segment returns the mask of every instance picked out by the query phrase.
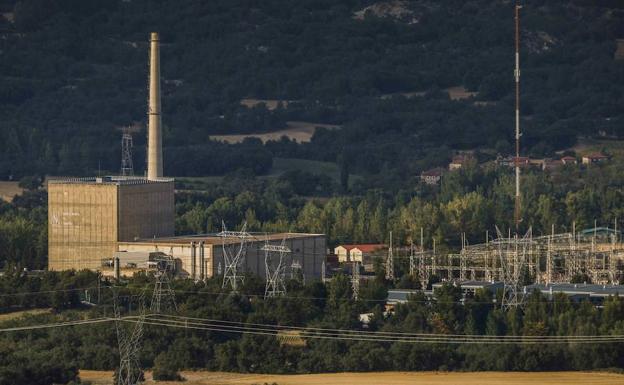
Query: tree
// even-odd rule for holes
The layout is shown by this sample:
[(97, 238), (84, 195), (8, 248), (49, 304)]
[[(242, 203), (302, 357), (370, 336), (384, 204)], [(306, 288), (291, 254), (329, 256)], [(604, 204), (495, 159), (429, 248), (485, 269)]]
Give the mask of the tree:
[(179, 368), (176, 364), (175, 360), (168, 356), (168, 353), (163, 352), (158, 355), (154, 361), (153, 374), (153, 379), (157, 381), (184, 381), (183, 377), (179, 373)]

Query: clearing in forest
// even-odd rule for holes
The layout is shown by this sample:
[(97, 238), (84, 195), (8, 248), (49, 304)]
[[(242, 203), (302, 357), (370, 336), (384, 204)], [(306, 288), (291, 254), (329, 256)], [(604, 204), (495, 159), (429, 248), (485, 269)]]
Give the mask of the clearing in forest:
[(23, 189), (17, 185), (20, 182), (14, 181), (0, 181), (0, 199), (10, 202), (13, 200), (14, 196), (21, 194), (23, 191)]
[(209, 137), (213, 140), (221, 141), (229, 143), (241, 143), (245, 138), (252, 137), (259, 138), (264, 143), (271, 140), (275, 141), (279, 140), (284, 136), (299, 143), (308, 142), (310, 141), (317, 127), (321, 127), (329, 129), (337, 129), (341, 126), (299, 121), (287, 121), (287, 128), (281, 130), (263, 133), (240, 134), (224, 135), (212, 135)]

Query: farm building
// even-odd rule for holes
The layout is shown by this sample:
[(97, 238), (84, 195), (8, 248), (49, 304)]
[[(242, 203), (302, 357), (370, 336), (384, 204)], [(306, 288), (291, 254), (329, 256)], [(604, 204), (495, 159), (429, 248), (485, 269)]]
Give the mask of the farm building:
[(370, 258), (375, 255), (379, 255), (379, 253), (387, 248), (387, 246), (383, 244), (348, 244), (337, 246), (334, 250), (334, 252), (338, 258), (338, 262), (352, 262), (369, 263)]
[(599, 153), (595, 153), (593, 154), (589, 154), (582, 157), (582, 164), (586, 165), (597, 164), (605, 162), (609, 159), (606, 155)]

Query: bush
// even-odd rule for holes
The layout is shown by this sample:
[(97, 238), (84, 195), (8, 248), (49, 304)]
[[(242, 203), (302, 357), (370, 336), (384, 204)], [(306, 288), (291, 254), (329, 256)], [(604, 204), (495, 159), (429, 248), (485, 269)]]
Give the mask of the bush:
[(166, 353), (160, 353), (156, 358), (154, 362), (153, 375), (153, 379), (156, 381), (184, 381), (184, 379), (179, 373), (179, 369), (173, 360), (169, 359)]

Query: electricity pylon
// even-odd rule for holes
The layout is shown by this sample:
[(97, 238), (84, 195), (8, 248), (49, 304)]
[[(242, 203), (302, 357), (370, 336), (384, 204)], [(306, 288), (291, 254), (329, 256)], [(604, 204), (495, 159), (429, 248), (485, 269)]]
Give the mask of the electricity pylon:
[(265, 251), (265, 267), (266, 275), (265, 298), (283, 295), (286, 293), (285, 278), (286, 260), (286, 255), (291, 253), (291, 251), (285, 244), (286, 238), (282, 239), (281, 245), (276, 245), (270, 244), (267, 237), (265, 244), (261, 249), (261, 250)]
[(142, 380), (143, 375), (139, 363), (139, 356), (140, 344), (143, 333), (143, 326), (145, 319), (144, 295), (139, 296), (139, 314), (129, 334), (122, 324), (124, 322), (121, 319), (117, 293), (115, 291), (114, 296), (114, 303), (115, 325), (117, 334), (120, 362), (116, 380), (116, 385), (134, 385), (139, 384)]
[(150, 311), (153, 313), (158, 313), (170, 311), (177, 311), (177, 305), (175, 299), (175, 294), (170, 284), (169, 274), (172, 273), (175, 267), (175, 261), (171, 255), (165, 255), (156, 258), (156, 270), (155, 277), (156, 279), (150, 307)]
[(132, 153), (133, 141), (132, 136), (128, 128), (124, 128), (122, 136), (122, 140), (121, 147), (122, 148), (121, 155), (121, 176), (134, 176), (133, 165)]
[(386, 280), (391, 281), (393, 281), (395, 277), (394, 272), (393, 250), (392, 236), (392, 232), (390, 232), (390, 241), (387, 258), (386, 261), (385, 272), (385, 276)]
[(360, 267), (359, 262), (355, 261), (353, 261), (352, 270), (351, 285), (352, 283), (352, 296), (354, 300), (358, 300), (359, 296), (360, 280)]
[(530, 227), (527, 233), (521, 238), (517, 235), (505, 238), (497, 227), (498, 237), (493, 242), (498, 248), (501, 266), (504, 287), (502, 301), (501, 305), (503, 309), (508, 310), (522, 305), (524, 301), (524, 295), (522, 285), (522, 275), (532, 243), (532, 231)]
[[(243, 225), (240, 231), (229, 231), (227, 230), (224, 222), (222, 222), (222, 231), (216, 235), (222, 238), (222, 244), (223, 258), (225, 267), (222, 288), (224, 288), (229, 285), (234, 292), (238, 291), (239, 286), (244, 280), (244, 276), (239, 272), (239, 268), (242, 261), (246, 256), (246, 240), (252, 236), (246, 231), (246, 221)], [(236, 242), (227, 241), (235, 238)]]

